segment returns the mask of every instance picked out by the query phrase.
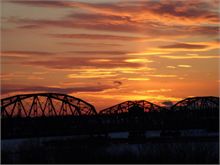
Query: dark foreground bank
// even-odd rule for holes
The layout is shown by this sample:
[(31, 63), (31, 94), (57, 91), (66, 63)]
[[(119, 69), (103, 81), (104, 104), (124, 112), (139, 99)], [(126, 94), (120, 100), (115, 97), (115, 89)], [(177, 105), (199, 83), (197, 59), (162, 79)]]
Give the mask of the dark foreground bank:
[(130, 141), (126, 139), (105, 139), (101, 138), (79, 139), (66, 138), (44, 139), (40, 138), (36, 139), (20, 140), (6, 140), (2, 141), (1, 163), (136, 163), (207, 163), (219, 163), (219, 141), (218, 137), (205, 137), (189, 138), (186, 137), (182, 138), (159, 138), (147, 139), (140, 141)]

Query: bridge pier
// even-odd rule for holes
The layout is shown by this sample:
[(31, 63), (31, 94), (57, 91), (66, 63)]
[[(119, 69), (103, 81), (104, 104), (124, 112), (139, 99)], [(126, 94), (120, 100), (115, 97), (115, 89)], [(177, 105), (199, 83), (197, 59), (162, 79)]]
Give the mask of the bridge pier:
[(132, 107), (128, 109), (129, 117), (129, 132), (128, 139), (133, 140), (141, 140), (145, 139), (145, 132), (142, 125), (140, 124), (143, 124), (144, 117), (143, 119), (144, 113), (144, 108), (141, 107), (137, 105), (136, 105), (132, 106)]

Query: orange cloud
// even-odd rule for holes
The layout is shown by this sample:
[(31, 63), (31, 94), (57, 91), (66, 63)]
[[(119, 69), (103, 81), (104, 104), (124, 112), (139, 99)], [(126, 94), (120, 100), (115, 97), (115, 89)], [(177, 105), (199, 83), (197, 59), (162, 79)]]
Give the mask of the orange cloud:
[[(20, 64), (34, 66), (38, 66), (55, 69), (72, 69), (77, 67), (78, 68), (85, 68), (83, 67), (90, 68), (120, 68), (139, 68), (143, 67), (143, 63), (136, 62), (130, 63), (132, 62), (126, 62), (127, 58), (120, 58), (122, 57), (114, 58), (109, 58), (107, 59), (112, 61), (107, 63), (105, 62), (103, 62), (102, 58), (93, 58), (67, 57), (58, 57), (55, 59), (35, 60), (31, 60), (20, 62)], [(95, 62), (93, 61), (96, 60)]]
[(148, 75), (148, 76), (162, 78), (174, 78), (179, 76), (176, 75), (172, 75), (160, 74), (156, 74), (154, 75)]
[(64, 88), (59, 87), (41, 86), (30, 86), (18, 84), (15, 85), (11, 84), (3, 84), (2, 87), (1, 93), (3, 94), (7, 94), (17, 92), (51, 92), (66, 93), (66, 94), (74, 92), (76, 93), (81, 92), (97, 92), (104, 91), (104, 90), (117, 87), (118, 86), (108, 85), (101, 85), (99, 84), (95, 86), (90, 86), (84, 87), (84, 86)]
[(1, 56), (10, 57), (8, 56), (17, 57), (28, 57), (33, 56), (31, 57), (36, 56), (42, 56), (55, 55), (55, 53), (48, 52), (34, 51), (2, 51), (1, 54)]
[(179, 56), (175, 55), (166, 55), (160, 56), (161, 58), (174, 59), (216, 59), (220, 58), (219, 55), (200, 55), (196, 54), (198, 55), (177, 55)]
[[(183, 24), (209, 23), (219, 23), (219, 16), (217, 12), (218, 6), (215, 1), (212, 0), (208, 1), (204, 1), (200, 0), (196, 1), (183, 1), (185, 0), (168, 1), (164, 0), (160, 1), (156, 1), (150, 0), (148, 1), (134, 1), (136, 2), (129, 1), (106, 3), (88, 3), (69, 1), (63, 1), (65, 2), (59, 1), (8, 1), (10, 2), (25, 5), (37, 6), (46, 7), (58, 7), (79, 8), (83, 10), (106, 15), (110, 15), (111, 17), (122, 16), (133, 21), (139, 22), (143, 22), (150, 18), (159, 21)], [(88, 17), (81, 15), (76, 15), (82, 18), (82, 17), (86, 19)]]
[(56, 38), (73, 39), (80, 39), (97, 40), (111, 40), (128, 41), (135, 41), (144, 40), (148, 38), (146, 37), (147, 38), (143, 37), (138, 37), (128, 36), (116, 35), (100, 34), (47, 34), (50, 36)]
[(170, 49), (171, 48), (175, 48), (176, 49), (180, 48), (183, 49), (181, 48), (188, 49), (203, 49), (209, 47), (206, 45), (193, 44), (181, 43), (177, 43), (175, 44), (163, 46), (160, 46), (160, 48)]
[(135, 77), (133, 78), (128, 78), (128, 80), (139, 81), (146, 81), (151, 80), (149, 78)]
[(82, 43), (78, 42), (79, 43), (75, 42), (60, 42), (62, 43), (57, 43), (59, 44), (67, 46), (78, 46), (85, 47), (83, 46), (92, 47), (99, 47), (97, 48), (104, 47), (117, 47), (122, 46), (122, 44), (114, 43), (95, 43), (81, 42)]
[(166, 68), (173, 69), (177, 68), (174, 66), (166, 66)]
[(216, 41), (208, 41), (210, 42), (206, 41), (208, 42), (190, 42), (184, 43), (179, 42), (163, 46), (161, 46), (160, 45), (159, 50), (162, 49), (170, 50), (171, 51), (175, 51), (179, 49), (184, 50), (190, 49), (195, 50), (208, 50), (216, 48), (219, 48), (220, 46), (218, 42)]
[(172, 1), (168, 1), (164, 0), (160, 1), (148, 1), (138, 1), (134, 2), (130, 1), (102, 3), (88, 3), (68, 1), (61, 2), (57, 1), (8, 1), (17, 4), (46, 7), (69, 8), (79, 9), (86, 12), (74, 12), (59, 20), (52, 20), (46, 19), (42, 20), (32, 19), (12, 19), (8, 18), (8, 22), (14, 23), (21, 28), (32, 28), (55, 27), (95, 30), (122, 32), (128, 32), (138, 34), (143, 34), (147, 36), (178, 36), (201, 35), (215, 35), (218, 33), (219, 13), (214, 1), (186, 1), (182, 0)]
[(178, 67), (185, 68), (191, 68), (192, 66), (191, 65), (187, 65), (183, 64), (185, 65), (182, 64), (180, 65), (178, 65)]
[[(14, 17), (11, 21), (9, 18), (8, 22), (15, 23), (19, 28), (23, 28), (31, 26), (38, 28), (57, 27), (64, 28), (94, 30), (116, 32), (126, 32), (145, 35), (146, 37), (141, 39), (143, 40), (147, 38), (149, 38), (149, 36), (170, 36), (168, 37), (177, 36), (202, 35), (216, 35), (218, 32), (218, 27), (217, 25), (209, 26), (197, 24), (195, 25), (171, 25), (164, 22), (154, 22), (150, 21), (144, 22), (127, 22), (122, 21), (118, 23), (111, 23), (111, 21), (105, 22), (101, 22), (86, 20), (77, 21), (73, 19), (65, 18), (61, 20), (50, 20), (44, 19), (46, 20), (26, 19), (14, 19)], [(53, 35), (52, 36), (60, 38), (74, 38), (70, 36), (72, 34), (56, 35), (57, 34)], [(91, 15), (88, 15), (88, 19), (89, 17)]]
[(145, 92), (150, 93), (155, 93), (168, 92), (172, 91), (172, 89), (151, 89), (153, 90), (148, 90)]

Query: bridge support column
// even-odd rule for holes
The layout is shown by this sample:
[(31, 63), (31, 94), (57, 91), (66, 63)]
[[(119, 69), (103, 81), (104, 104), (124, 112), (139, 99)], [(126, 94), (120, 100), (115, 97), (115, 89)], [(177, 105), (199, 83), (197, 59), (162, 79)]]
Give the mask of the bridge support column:
[(143, 128), (143, 123), (144, 123), (143, 121), (144, 109), (138, 106), (139, 105), (134, 105), (134, 106), (130, 108), (128, 112), (129, 112), (129, 134), (128, 138), (131, 140), (141, 140), (145, 139), (145, 132)]

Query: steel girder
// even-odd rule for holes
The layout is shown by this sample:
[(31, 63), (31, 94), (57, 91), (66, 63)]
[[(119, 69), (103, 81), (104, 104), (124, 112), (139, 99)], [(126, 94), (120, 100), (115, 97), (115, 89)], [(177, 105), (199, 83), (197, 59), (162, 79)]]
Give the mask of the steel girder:
[(177, 111), (198, 110), (219, 110), (219, 97), (209, 96), (206, 96), (202, 97), (195, 97), (187, 98), (178, 102), (171, 107), (172, 112), (173, 111)]
[(102, 110), (98, 113), (101, 114), (119, 114), (128, 112), (128, 110), (132, 107), (137, 105), (138, 106), (144, 109), (144, 112), (159, 112), (165, 110), (165, 108), (159, 106), (147, 101), (143, 100), (139, 100), (135, 101), (129, 101), (123, 102), (119, 104), (113, 106)]
[(70, 115), (74, 116), (87, 115), (96, 115), (97, 113), (94, 106), (78, 98), (64, 94), (54, 93), (37, 93), (33, 94), (28, 94), (18, 95), (2, 99), (1, 100), (1, 117), (3, 118), (24, 117), (39, 117), (46, 116), (44, 117), (53, 116), (63, 116)]

